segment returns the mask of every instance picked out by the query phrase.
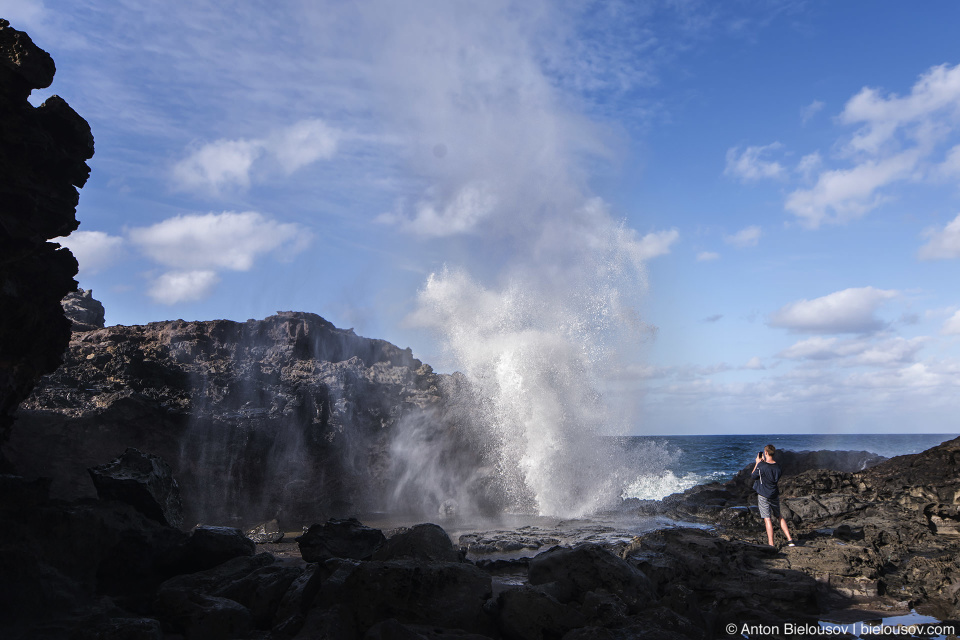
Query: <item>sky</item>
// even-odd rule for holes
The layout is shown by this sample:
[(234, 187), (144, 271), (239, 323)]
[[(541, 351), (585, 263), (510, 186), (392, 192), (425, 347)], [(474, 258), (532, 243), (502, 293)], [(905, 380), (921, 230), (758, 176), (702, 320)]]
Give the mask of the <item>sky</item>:
[(54, 84), (30, 97), (33, 105), (59, 94), (90, 123), (96, 142), (91, 178), (80, 194), (79, 230), (60, 241), (79, 257), (79, 283), (105, 305), (107, 324), (142, 324), (153, 321), (263, 318), (281, 310), (310, 311), (361, 335), (389, 340), (441, 371), (503, 372), (506, 353), (570, 360), (561, 377), (582, 374), (612, 408), (609, 432), (641, 434), (754, 433), (957, 433), (960, 410), (960, 115), (960, 4), (936, 0), (917, 8), (893, 2), (639, 0), (635, 2), (545, 1), (304, 1), (0, 0), (0, 14), (52, 55), (58, 68)]

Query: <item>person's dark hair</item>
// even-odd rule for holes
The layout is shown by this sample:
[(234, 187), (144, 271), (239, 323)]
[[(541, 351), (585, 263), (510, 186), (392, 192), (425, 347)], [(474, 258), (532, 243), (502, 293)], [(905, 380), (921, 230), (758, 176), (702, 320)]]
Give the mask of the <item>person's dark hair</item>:
[(776, 453), (776, 449), (774, 445), (770, 444), (769, 444), (764, 447), (764, 452), (772, 458), (774, 457)]

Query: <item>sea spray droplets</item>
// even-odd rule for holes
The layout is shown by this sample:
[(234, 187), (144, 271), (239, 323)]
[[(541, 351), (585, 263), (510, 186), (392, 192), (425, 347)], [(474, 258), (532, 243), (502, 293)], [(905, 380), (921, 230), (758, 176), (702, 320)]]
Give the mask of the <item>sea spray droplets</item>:
[[(537, 295), (537, 283), (516, 277), (499, 292), (483, 288), (463, 272), (447, 270), (430, 276), (420, 296), (420, 308), (413, 319), (440, 332), (449, 355), (492, 410), (476, 416), (488, 445), (495, 450), (498, 470), (509, 494), (515, 497), (514, 509), (531, 508), (542, 515), (581, 516), (613, 505), (619, 497), (631, 466), (614, 448), (599, 446), (599, 437), (609, 417), (596, 386), (608, 352), (605, 342), (619, 329), (597, 318), (598, 313), (620, 305), (618, 299), (599, 304), (598, 297), (611, 289), (575, 290), (552, 296)], [(524, 498), (532, 496), (532, 505), (524, 503)]]

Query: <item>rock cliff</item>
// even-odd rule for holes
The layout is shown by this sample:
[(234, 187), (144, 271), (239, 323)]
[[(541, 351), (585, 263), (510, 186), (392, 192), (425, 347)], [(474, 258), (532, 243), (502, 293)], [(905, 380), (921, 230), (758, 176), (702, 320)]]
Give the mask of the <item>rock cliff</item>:
[[(50, 86), (56, 69), (52, 57), (33, 43), (27, 34), (13, 29), (7, 20), (0, 19), (0, 138), (0, 258), (0, 378), (0, 444), (7, 438), (15, 408), (30, 392), (38, 377), (57, 368), (70, 337), (70, 326), (61, 309), (60, 300), (76, 287), (77, 262), (69, 251), (47, 240), (68, 234), (79, 226), (75, 216), (79, 195), (77, 189), (84, 185), (90, 173), (85, 161), (93, 156), (94, 144), (89, 125), (60, 98), (54, 95), (36, 109), (27, 101), (32, 90)], [(0, 471), (10, 468), (0, 457)]]
[[(458, 410), (460, 377), (438, 375), (407, 351), (381, 340), (362, 338), (309, 313), (284, 312), (260, 321), (165, 322), (74, 332), (62, 367), (42, 381), (20, 409), (6, 452), (23, 475), (53, 477), (52, 495), (68, 499), (95, 495), (86, 469), (116, 457), (128, 446), (158, 455), (170, 463), (183, 490), (187, 520), (247, 525), (278, 517), (285, 526), (309, 524), (327, 517), (383, 509), (388, 501), (393, 508), (432, 515), (464, 493), (487, 503), (496, 502), (492, 480), (476, 475), (484, 464), (466, 412)], [(425, 478), (424, 469), (443, 458), (446, 478)]]

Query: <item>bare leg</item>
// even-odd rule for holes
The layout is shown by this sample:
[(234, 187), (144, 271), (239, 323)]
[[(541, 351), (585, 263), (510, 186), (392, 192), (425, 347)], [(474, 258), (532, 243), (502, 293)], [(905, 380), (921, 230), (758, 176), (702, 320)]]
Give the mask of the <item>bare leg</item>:
[[(785, 519), (781, 517), (780, 520), (780, 526), (786, 536), (788, 541), (792, 541), (792, 537), (788, 528), (787, 523)], [(772, 526), (770, 528), (772, 531)], [(771, 535), (772, 537), (772, 532)]]
[(772, 523), (772, 519), (768, 517), (769, 518), (764, 518), (765, 527), (768, 538), (768, 542), (770, 546), (774, 546), (774, 532)]

